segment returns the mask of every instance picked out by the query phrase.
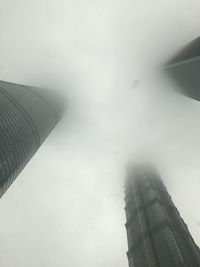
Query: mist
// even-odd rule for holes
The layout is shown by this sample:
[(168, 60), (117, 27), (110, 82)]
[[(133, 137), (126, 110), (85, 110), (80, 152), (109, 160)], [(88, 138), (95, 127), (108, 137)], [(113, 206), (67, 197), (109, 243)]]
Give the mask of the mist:
[(200, 217), (196, 211), (199, 200), (199, 159), (200, 143), (199, 139), (200, 127), (198, 120), (200, 113), (200, 103), (177, 94), (175, 85), (168, 83), (160, 74), (160, 66), (181, 47), (199, 35), (200, 2), (195, 0), (126, 1), (112, 0), (103, 1), (59, 0), (28, 0), (0, 0), (0, 80), (41, 87), (49, 88), (65, 99), (65, 113), (59, 124), (0, 201), (0, 244), (1, 266), (6, 267), (61, 267), (66, 266), (79, 267), (120, 267), (128, 266), (126, 255), (127, 245), (125, 228), (124, 199), (124, 183), (127, 162), (138, 160), (152, 160), (158, 169), (174, 201), (187, 224), (197, 244), (200, 245), (199, 227)]

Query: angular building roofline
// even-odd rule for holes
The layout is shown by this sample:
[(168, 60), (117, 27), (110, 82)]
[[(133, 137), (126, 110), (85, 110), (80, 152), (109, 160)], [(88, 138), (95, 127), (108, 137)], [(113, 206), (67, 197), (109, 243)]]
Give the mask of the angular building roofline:
[(182, 94), (191, 98), (199, 101), (200, 99), (200, 37), (198, 37), (191, 42), (185, 46), (173, 57), (165, 64), (164, 63), (163, 69), (166, 74), (167, 72), (167, 76), (171, 78), (171, 80), (175, 82), (176, 85), (178, 85), (177, 91)]
[(198, 37), (186, 45), (175, 55), (164, 65), (167, 67), (169, 67), (178, 64), (186, 63), (190, 61), (197, 60), (199, 57), (200, 59), (200, 37)]

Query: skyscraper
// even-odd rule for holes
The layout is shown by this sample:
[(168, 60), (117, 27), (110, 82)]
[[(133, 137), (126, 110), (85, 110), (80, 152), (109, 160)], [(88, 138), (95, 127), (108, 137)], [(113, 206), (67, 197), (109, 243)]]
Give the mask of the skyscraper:
[(58, 121), (62, 111), (58, 111), (58, 106), (51, 94), (44, 94), (44, 90), (26, 86), (18, 85), (1, 81), (0, 82), (0, 198), (31, 158), (54, 127)]
[(180, 215), (158, 174), (152, 167), (142, 166), (136, 166), (131, 170), (129, 170), (128, 177), (126, 182), (125, 197), (126, 206), (125, 208), (127, 221), (126, 225), (128, 242), (128, 250), (127, 254), (129, 263), (129, 267), (200, 267), (200, 253), (199, 249), (192, 238), (186, 225), (180, 216)]
[(187, 45), (182, 49), (166, 64), (164, 68), (169, 77), (171, 77), (172, 81), (175, 81), (176, 84), (179, 92), (191, 98), (198, 100), (200, 100), (200, 37), (198, 37)]

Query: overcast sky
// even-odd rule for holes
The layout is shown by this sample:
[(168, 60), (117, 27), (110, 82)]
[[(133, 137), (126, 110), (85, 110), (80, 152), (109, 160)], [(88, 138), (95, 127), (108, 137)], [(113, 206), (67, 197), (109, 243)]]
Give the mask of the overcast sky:
[[(61, 122), (0, 201), (0, 254), (2, 267), (80, 267), (127, 267), (126, 250), (127, 250), (123, 194), (123, 186), (126, 162), (140, 158), (151, 158), (157, 163), (170, 193), (189, 227), (198, 245), (200, 245), (200, 217), (198, 213), (200, 200), (200, 162), (200, 103), (176, 94), (170, 91), (171, 87), (159, 79), (156, 70), (159, 65), (183, 45), (199, 35), (200, 0), (99, 0), (0, 0), (0, 79), (20, 83), (38, 86), (50, 86), (67, 98), (67, 111)], [(133, 87), (135, 79), (141, 79), (138, 88)]]

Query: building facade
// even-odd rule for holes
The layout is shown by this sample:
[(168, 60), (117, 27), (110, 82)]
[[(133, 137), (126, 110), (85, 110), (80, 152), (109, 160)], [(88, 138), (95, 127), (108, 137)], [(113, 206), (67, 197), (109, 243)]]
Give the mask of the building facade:
[(168, 78), (169, 76), (176, 86), (178, 92), (182, 94), (191, 98), (199, 101), (200, 99), (200, 37), (199, 37), (194, 40), (181, 49), (164, 67), (165, 71), (165, 73), (166, 71)]
[[(20, 85), (0, 81), (0, 197), (1, 197), (35, 153), (59, 120), (61, 112), (57, 110), (51, 98), (43, 97), (42, 90)], [(37, 92), (41, 91), (41, 95)]]
[(125, 200), (126, 204), (125, 208), (127, 221), (126, 225), (128, 244), (128, 250), (127, 254), (129, 263), (129, 267), (200, 267), (200, 253), (199, 249), (195, 243), (179, 213), (158, 174), (152, 167), (142, 166), (136, 166), (129, 171), (126, 183), (125, 196)]

